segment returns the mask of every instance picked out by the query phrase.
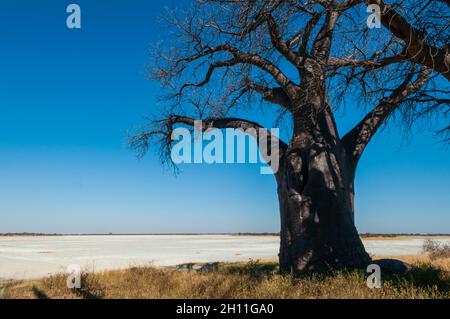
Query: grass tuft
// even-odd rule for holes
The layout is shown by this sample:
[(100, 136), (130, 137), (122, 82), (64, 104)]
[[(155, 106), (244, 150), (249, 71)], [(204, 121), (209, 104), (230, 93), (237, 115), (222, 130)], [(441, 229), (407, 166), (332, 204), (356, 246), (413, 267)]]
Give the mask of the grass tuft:
[(434, 240), (430, 239), (426, 239), (423, 244), (423, 252), (429, 254), (430, 258), (434, 260), (442, 258), (450, 258), (450, 245), (448, 244), (441, 244), (438, 242)]

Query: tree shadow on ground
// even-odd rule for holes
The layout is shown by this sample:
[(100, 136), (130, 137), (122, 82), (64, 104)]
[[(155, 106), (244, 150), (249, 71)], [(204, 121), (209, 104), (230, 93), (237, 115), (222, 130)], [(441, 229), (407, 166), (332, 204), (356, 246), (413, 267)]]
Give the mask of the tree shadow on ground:
[(394, 284), (399, 284), (403, 282), (408, 283), (417, 287), (426, 288), (431, 288), (436, 287), (440, 292), (445, 293), (450, 293), (450, 277), (448, 272), (430, 265), (418, 265), (420, 266), (415, 266), (409, 271), (403, 274), (392, 275), (386, 279), (389, 280)]
[(260, 263), (258, 260), (254, 261), (252, 260), (245, 264), (231, 265), (224, 270), (228, 273), (233, 274), (245, 275), (249, 276), (253, 278), (259, 278), (270, 275), (278, 271), (278, 264), (274, 262), (272, 263)]
[(34, 294), (37, 299), (50, 299), (46, 293), (45, 293), (41, 290), (35, 286), (33, 286), (32, 289), (33, 294)]

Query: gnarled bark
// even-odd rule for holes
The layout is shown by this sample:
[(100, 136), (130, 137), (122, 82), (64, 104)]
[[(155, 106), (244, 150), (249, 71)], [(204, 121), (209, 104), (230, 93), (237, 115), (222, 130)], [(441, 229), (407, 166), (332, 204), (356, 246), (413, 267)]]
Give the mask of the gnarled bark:
[(316, 143), (309, 149), (299, 149), (292, 145), (281, 159), (280, 168), (277, 178), (281, 220), (281, 243), (279, 257), (281, 271), (297, 273), (308, 272), (326, 272), (331, 269), (342, 267), (351, 268), (362, 268), (370, 262), (370, 258), (366, 252), (354, 225), (353, 180), (354, 173), (343, 149), (339, 147), (331, 149), (321, 143)]

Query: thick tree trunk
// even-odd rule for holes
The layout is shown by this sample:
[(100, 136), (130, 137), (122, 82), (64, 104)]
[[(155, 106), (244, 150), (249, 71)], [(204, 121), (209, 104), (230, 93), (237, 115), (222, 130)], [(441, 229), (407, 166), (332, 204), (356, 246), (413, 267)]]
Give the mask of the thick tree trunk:
[(308, 148), (295, 148), (291, 142), (291, 147), (281, 159), (280, 168), (277, 177), (281, 219), (281, 244), (279, 256), (281, 272), (292, 272), (296, 274), (304, 272), (327, 272), (332, 269), (339, 268), (362, 268), (369, 264), (371, 259), (365, 250), (354, 224), (353, 182), (354, 174), (353, 170), (343, 148), (338, 144), (331, 148), (315, 142)]

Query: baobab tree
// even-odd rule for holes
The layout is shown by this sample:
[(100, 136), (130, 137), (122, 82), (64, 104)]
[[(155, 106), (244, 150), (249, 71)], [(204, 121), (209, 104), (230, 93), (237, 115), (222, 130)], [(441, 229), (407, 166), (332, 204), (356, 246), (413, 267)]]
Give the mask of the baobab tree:
[[(162, 97), (162, 109), (157, 118), (131, 138), (130, 144), (142, 155), (154, 145), (162, 145), (163, 159), (170, 160), (171, 134), (177, 126), (191, 127), (196, 119), (203, 119), (203, 128), (263, 128), (251, 117), (258, 108), (276, 110), (274, 125), (285, 128), (290, 141), (279, 139), (280, 151), (279, 170), (274, 173), (277, 185), (281, 222), (280, 269), (285, 272), (327, 271), (331, 268), (363, 268), (372, 261), (363, 246), (354, 223), (354, 179), (359, 160), (375, 133), (390, 121), (400, 124), (410, 133), (414, 123), (423, 119), (444, 136), (448, 129), (449, 101), (449, 1), (317, 0), (204, 0), (195, 2), (191, 8), (168, 15), (172, 31), (155, 51), (156, 67), (151, 75), (160, 82), (165, 93)], [(335, 111), (348, 105), (357, 105), (367, 113), (353, 129), (341, 135), (335, 123)], [(366, 20), (373, 12), (375, 21)], [(376, 26), (379, 17), (380, 27), (372, 28), (371, 22)]]

